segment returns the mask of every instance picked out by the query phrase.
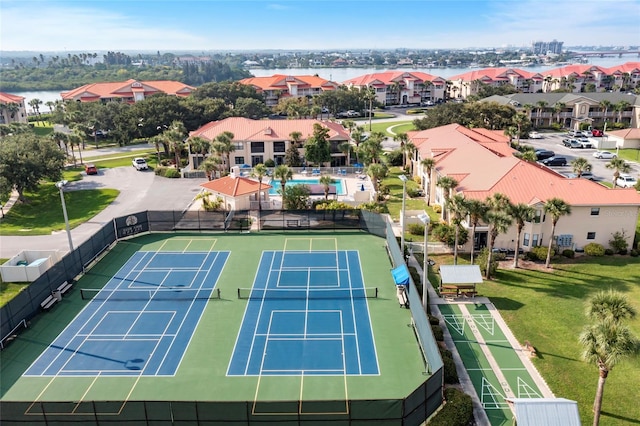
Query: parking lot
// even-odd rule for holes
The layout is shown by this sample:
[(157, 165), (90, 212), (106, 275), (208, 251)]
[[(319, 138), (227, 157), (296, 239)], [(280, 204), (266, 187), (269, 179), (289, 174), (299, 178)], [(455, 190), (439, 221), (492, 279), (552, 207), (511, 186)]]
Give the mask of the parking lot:
[[(521, 139), (520, 143), (524, 145), (529, 145), (535, 148), (541, 148), (554, 151), (557, 156), (564, 156), (567, 160), (567, 166), (550, 167), (554, 170), (563, 174), (574, 173), (570, 164), (572, 160), (578, 157), (586, 158), (592, 166), (592, 172), (596, 181), (604, 181), (611, 182), (613, 178), (613, 170), (605, 168), (610, 160), (598, 159), (594, 158), (593, 154), (598, 148), (589, 148), (585, 149), (569, 148), (563, 145), (562, 140), (568, 137), (566, 132), (559, 133), (542, 133), (543, 139)], [(630, 174), (636, 176), (640, 170), (638, 163), (630, 162), (631, 170)], [(602, 138), (589, 138), (593, 141), (598, 141)]]

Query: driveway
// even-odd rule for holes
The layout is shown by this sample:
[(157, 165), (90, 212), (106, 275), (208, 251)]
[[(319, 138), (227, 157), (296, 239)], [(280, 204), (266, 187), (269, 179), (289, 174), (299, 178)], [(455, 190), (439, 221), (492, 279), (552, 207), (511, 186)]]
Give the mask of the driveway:
[[(99, 169), (99, 175), (83, 176), (83, 180), (69, 183), (65, 190), (69, 191), (87, 189), (113, 188), (121, 191), (117, 199), (101, 212), (86, 222), (71, 230), (74, 247), (78, 246), (115, 217), (144, 210), (176, 210), (181, 211), (187, 208), (200, 190), (199, 184), (204, 182), (204, 179), (169, 179), (157, 176), (151, 171), (136, 171), (132, 166), (108, 169)], [(22, 250), (59, 250), (67, 252), (69, 248), (66, 231), (59, 231), (51, 235), (33, 236), (2, 236), (0, 243), (0, 258), (10, 258)]]

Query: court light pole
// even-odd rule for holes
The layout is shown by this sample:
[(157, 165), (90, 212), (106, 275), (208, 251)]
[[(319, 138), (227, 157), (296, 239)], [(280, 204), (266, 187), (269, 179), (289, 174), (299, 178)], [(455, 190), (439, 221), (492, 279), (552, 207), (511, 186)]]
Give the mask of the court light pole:
[(423, 214), (418, 215), (418, 219), (423, 223), (424, 227), (424, 238), (423, 261), (423, 276), (422, 280), (423, 284), (423, 293), (422, 297), (423, 307), (426, 313), (428, 305), (428, 249), (428, 229), (430, 222), (430, 218), (426, 212), (422, 213)]
[(406, 197), (406, 183), (408, 179), (404, 174), (399, 174), (399, 178), (403, 183), (402, 205), (401, 214), (401, 251), (404, 260), (405, 252), (405, 219)]
[(68, 239), (69, 249), (71, 254), (74, 250), (70, 229), (68, 217), (65, 200), (63, 191), (63, 187), (67, 185), (68, 181), (63, 180), (56, 183), (55, 185), (59, 189), (62, 207), (65, 223), (66, 231)]

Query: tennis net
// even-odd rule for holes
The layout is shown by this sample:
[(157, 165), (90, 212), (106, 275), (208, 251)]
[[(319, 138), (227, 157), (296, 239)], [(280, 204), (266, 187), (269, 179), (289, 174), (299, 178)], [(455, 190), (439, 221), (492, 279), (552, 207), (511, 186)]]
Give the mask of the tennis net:
[(80, 289), (81, 297), (84, 300), (110, 300), (117, 301), (140, 300), (170, 300), (175, 301), (179, 300), (186, 301), (201, 299), (211, 300), (212, 299), (220, 299), (220, 289), (191, 289), (169, 288), (163, 288), (161, 289), (151, 289), (147, 290), (141, 289), (112, 290), (86, 289)]
[(348, 299), (378, 298), (378, 287), (370, 288), (358, 288), (336, 289), (313, 289), (309, 288), (299, 289), (265, 289), (243, 288), (238, 288), (237, 293), (239, 299), (251, 299), (255, 300), (272, 299)]

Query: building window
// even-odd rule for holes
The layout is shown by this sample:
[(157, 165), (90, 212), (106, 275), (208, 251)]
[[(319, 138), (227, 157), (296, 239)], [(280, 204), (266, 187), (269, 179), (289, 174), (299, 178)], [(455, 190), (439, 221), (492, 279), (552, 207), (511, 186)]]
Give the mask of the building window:
[(600, 211), (600, 208), (591, 208), (591, 215), (594, 216), (598, 216)]
[(254, 153), (264, 153), (264, 142), (251, 142), (251, 152)]
[(283, 141), (278, 141), (273, 143), (273, 148), (274, 152), (285, 152), (286, 148), (285, 147), (285, 142)]
[(258, 165), (259, 164), (263, 164), (263, 156), (252, 156), (252, 164), (250, 164), (254, 167)]
[(528, 233), (524, 233), (523, 244), (523, 246), (529, 246), (530, 236), (530, 234)]
[(234, 142), (234, 147), (236, 151), (239, 151), (244, 149), (243, 143), (241, 142)]
[(587, 240), (594, 240), (596, 236), (596, 233), (594, 232), (588, 232), (587, 235)]
[(532, 243), (532, 247), (535, 247), (539, 245), (539, 234), (533, 234)]
[(541, 219), (541, 212), (540, 210), (536, 210), (535, 213), (534, 220), (533, 218), (533, 223), (540, 223)]
[(235, 164), (238, 165), (243, 165), (244, 163), (244, 157), (242, 156), (236, 156), (235, 159)]

